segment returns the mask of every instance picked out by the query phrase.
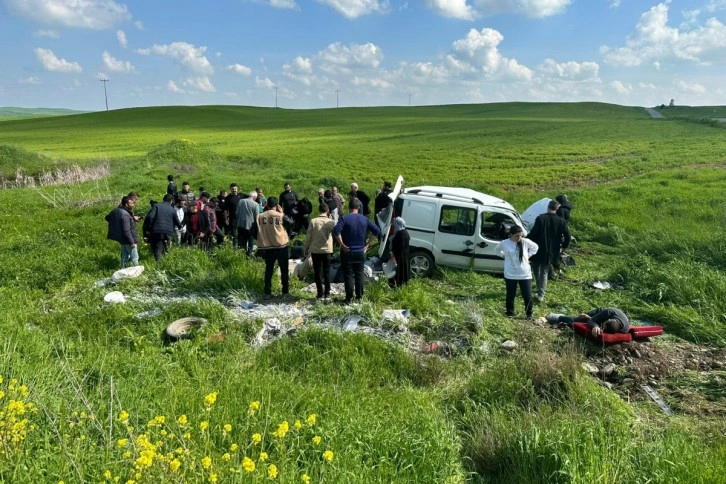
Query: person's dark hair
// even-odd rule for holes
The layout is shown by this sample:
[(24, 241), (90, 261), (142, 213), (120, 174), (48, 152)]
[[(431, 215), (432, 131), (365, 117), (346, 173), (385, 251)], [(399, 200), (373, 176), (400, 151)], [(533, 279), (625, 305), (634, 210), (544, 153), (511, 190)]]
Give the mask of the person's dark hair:
[(561, 204), (562, 204), (568, 201), (568, 198), (566, 194), (560, 194), (556, 196), (555, 200)]
[(268, 209), (272, 209), (276, 207), (278, 205), (278, 201), (277, 197), (272, 196), (268, 198), (267, 199), (267, 207)]
[(176, 199), (174, 200), (175, 204), (178, 204), (186, 200), (178, 196), (174, 198)]
[(384, 188), (391, 189), (392, 187), (392, 183), (389, 181), (384, 181)]
[[(520, 264), (524, 261), (524, 252), (523, 241), (521, 238), (517, 243), (518, 256)], [(523, 229), (517, 225), (513, 225), (509, 230), (509, 236), (517, 235), (523, 233)]]
[(348, 206), (350, 210), (360, 210), (362, 205), (359, 199), (355, 198), (351, 198), (349, 202)]
[(612, 318), (614, 319), (609, 319), (604, 322), (603, 325), (603, 331), (606, 333), (616, 333), (620, 331), (621, 325), (620, 321), (616, 319)]
[(152, 199), (151, 201), (150, 199), (150, 206), (152, 206), (152, 207), (158, 203), (157, 201)]
[(550, 200), (550, 201), (548, 204), (548, 210), (551, 211), (555, 211), (560, 208), (560, 204), (558, 201), (554, 200)]
[(182, 185), (190, 185), (188, 181), (183, 181)]
[(164, 194), (163, 201), (166, 203), (170, 202), (174, 200), (174, 196), (170, 194), (166, 194), (165, 196)]
[(128, 198), (135, 199), (136, 199), (140, 198), (138, 193), (134, 191), (133, 191), (128, 194)]
[(123, 196), (121, 200), (121, 206), (126, 206), (128, 203), (130, 199), (128, 196)]
[(168, 175), (167, 178), (167, 180), (171, 182), (172, 180), (173, 182), (174, 177), (173, 179), (173, 175)]
[(324, 191), (324, 195), (323, 195), (325, 199), (331, 199), (332, 197), (332, 191), (329, 189)]
[(210, 199), (210, 194), (208, 192), (204, 191), (202, 191), (200, 195), (200, 198), (205, 198)]
[(216, 197), (214, 197), (210, 199), (208, 203), (211, 204), (215, 205), (215, 206), (219, 204), (219, 199)]
[(319, 204), (319, 213), (324, 214), (329, 212), (329, 208), (327, 204), (326, 203), (323, 203)]
[(230, 185), (230, 189), (234, 187), (238, 187), (238, 184), (236, 183), (231, 183)]

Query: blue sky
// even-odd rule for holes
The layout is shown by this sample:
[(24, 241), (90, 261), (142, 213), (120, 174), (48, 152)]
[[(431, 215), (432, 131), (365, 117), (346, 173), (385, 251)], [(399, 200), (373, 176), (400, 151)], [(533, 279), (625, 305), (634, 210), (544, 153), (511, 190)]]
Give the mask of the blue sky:
[(674, 100), (680, 105), (726, 105), (726, 0), (173, 0), (0, 0), (0, 106), (49, 107), (89, 110), (106, 109), (102, 79), (107, 79), (109, 109), (139, 106), (225, 104), (303, 108), (500, 102), (505, 101), (598, 101), (625, 105), (654, 106)]

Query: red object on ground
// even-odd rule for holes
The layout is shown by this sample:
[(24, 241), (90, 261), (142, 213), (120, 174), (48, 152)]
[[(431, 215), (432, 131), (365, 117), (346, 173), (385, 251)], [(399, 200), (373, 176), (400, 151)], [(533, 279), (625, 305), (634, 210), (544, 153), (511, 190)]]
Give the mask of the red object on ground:
[(633, 338), (637, 339), (646, 338), (654, 336), (658, 336), (663, 334), (663, 330), (662, 326), (630, 326), (629, 332)]
[(602, 333), (598, 336), (594, 336), (588, 328), (586, 323), (578, 322), (573, 322), (573, 329), (576, 333), (586, 337), (595, 342), (607, 344), (611, 344), (623, 342), (631, 342), (633, 337), (630, 333)]

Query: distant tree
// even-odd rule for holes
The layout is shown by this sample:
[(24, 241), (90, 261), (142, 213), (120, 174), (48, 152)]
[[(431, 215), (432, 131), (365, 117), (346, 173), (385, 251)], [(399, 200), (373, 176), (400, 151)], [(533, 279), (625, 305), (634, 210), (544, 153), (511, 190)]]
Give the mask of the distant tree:
[(675, 102), (674, 99), (671, 99), (669, 103), (669, 107), (674, 107)]

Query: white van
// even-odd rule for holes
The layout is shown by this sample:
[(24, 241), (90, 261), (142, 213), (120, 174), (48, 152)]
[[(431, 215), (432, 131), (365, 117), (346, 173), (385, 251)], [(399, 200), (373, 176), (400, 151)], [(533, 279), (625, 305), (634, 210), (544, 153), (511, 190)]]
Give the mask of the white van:
[(498, 243), (505, 238), (510, 227), (516, 224), (526, 230), (518, 212), (506, 201), (471, 189), (433, 186), (421, 186), (399, 190), (403, 180), (399, 177), (399, 183), (392, 194), (395, 210), (405, 221), (410, 237), (410, 260), (412, 274), (416, 276), (429, 276), (436, 265), (465, 268), (502, 274), (504, 261), (494, 250)]

